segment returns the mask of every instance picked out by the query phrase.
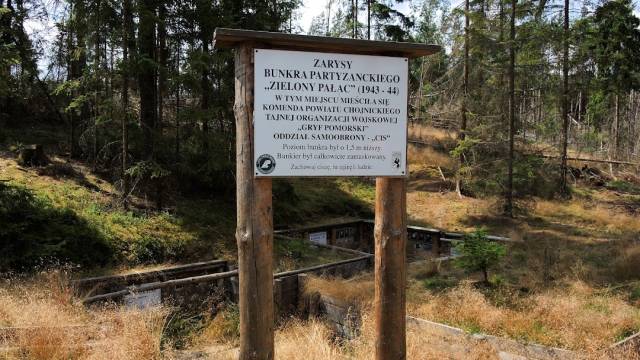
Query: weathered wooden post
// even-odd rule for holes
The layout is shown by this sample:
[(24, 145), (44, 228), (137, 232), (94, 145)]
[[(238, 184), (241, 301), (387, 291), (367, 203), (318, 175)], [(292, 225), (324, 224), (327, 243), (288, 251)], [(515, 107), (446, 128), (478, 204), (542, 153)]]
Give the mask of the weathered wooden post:
[(407, 235), (406, 218), (406, 183), (404, 178), (376, 178), (375, 230), (375, 300), (374, 304), (376, 337), (376, 360), (397, 360), (406, 358), (406, 300), (405, 296), (406, 276), (406, 239)]
[(273, 339), (274, 323), (273, 274), (272, 256), (273, 246), (272, 178), (254, 178), (253, 151), (253, 116), (254, 84), (253, 45), (244, 43), (235, 49), (235, 100), (234, 111), (236, 119), (236, 149), (237, 219), (236, 236), (238, 251), (240, 330), (240, 359), (273, 359), (274, 347)]
[[(216, 29), (214, 48), (235, 48), (235, 95), (237, 183), (237, 229), (240, 323), (240, 359), (274, 359), (274, 308), (272, 251), (273, 247), (272, 177), (364, 176), (377, 178), (376, 191), (375, 252), (376, 292), (376, 359), (405, 359), (406, 205), (406, 144), (408, 97), (408, 59), (435, 53), (441, 48), (434, 45), (320, 37), (230, 29)], [(328, 234), (335, 243), (335, 228)]]

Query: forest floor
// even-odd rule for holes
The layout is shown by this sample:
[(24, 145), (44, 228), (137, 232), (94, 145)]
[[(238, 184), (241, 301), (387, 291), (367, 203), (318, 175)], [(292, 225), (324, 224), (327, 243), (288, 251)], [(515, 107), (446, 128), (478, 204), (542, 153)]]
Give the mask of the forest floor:
[[(458, 197), (452, 180), (455, 165), (448, 153), (455, 141), (453, 134), (426, 128), (414, 135), (435, 145), (430, 147), (410, 146), (408, 198), (409, 223), (454, 231), (471, 231), (483, 226), (490, 233), (522, 241), (510, 247), (507, 258), (492, 274), (493, 288), (476, 287), (477, 274), (466, 274), (450, 265), (412, 264), (407, 298), (409, 314), (459, 327), (472, 333), (481, 332), (593, 353), (640, 329), (640, 184), (627, 181), (613, 181), (598, 187), (581, 182), (573, 184), (573, 195), (570, 201), (532, 197), (519, 201), (517, 215), (513, 220), (501, 215), (501, 200), (496, 197)], [(18, 167), (11, 143), (0, 151), (0, 180), (7, 185), (27, 189), (53, 209), (68, 209), (118, 249), (109, 267), (81, 269), (82, 274), (127, 272), (174, 263), (218, 258), (235, 259), (235, 208), (233, 199), (179, 199), (159, 212), (144, 198), (134, 198), (130, 210), (122, 210), (116, 186), (85, 164), (51, 153), (52, 164), (41, 168)], [(83, 308), (64, 285), (67, 272), (54, 270), (33, 275), (6, 277), (0, 287), (0, 326), (33, 328), (11, 341), (11, 348), (32, 358), (136, 358), (173, 357), (173, 348), (198, 348), (216, 341), (223, 348), (237, 345), (237, 309), (232, 308), (215, 317), (196, 321), (179, 317), (166, 308), (145, 312), (113, 307), (98, 310)], [(333, 220), (340, 217), (371, 217), (376, 186), (371, 180), (319, 179), (295, 179), (290, 181), (276, 180), (274, 187), (284, 188), (274, 200), (276, 223), (280, 227)], [(347, 346), (332, 342), (326, 327), (321, 322), (293, 322), (279, 329), (276, 341), (279, 359), (298, 359), (300, 345), (308, 349), (307, 359), (323, 359), (350, 355), (362, 359), (371, 351), (372, 339), (366, 336)], [(355, 284), (331, 280), (317, 285), (358, 300), (364, 308), (369, 307), (373, 288), (371, 274), (363, 274)], [(310, 253), (303, 258), (286, 257), (287, 249), (276, 246), (276, 267), (282, 270), (330, 261), (331, 254)], [(152, 265), (148, 258), (149, 240), (158, 241), (164, 261)], [(424, 358), (418, 335), (410, 332), (410, 358)], [(81, 331), (59, 331), (60, 326), (85, 329)], [(284, 224), (285, 219), (293, 219), (293, 224)]]
[[(43, 208), (64, 213), (68, 212), (101, 241), (107, 243), (109, 251), (102, 255), (111, 259), (106, 266), (87, 266), (76, 270), (77, 275), (100, 275), (162, 268), (173, 264), (216, 259), (236, 260), (235, 236), (235, 199), (226, 197), (204, 198), (177, 198), (171, 205), (159, 210), (155, 209), (151, 200), (134, 196), (130, 197), (128, 210), (123, 209), (117, 185), (100, 175), (96, 175), (87, 164), (54, 154), (49, 155), (50, 163), (43, 167), (30, 168), (18, 165), (15, 151), (9, 148), (0, 149), (0, 179), (5, 186), (25, 191), (35, 197), (33, 208)], [(349, 217), (369, 216), (368, 202), (372, 201), (373, 190), (355, 181), (335, 179), (331, 180), (290, 181), (293, 187), (287, 186), (285, 193), (291, 197), (273, 199), (281, 219), (293, 220), (285, 225), (283, 220), (275, 222), (278, 227), (300, 225), (302, 220), (328, 221), (341, 219), (338, 215)], [(293, 258), (287, 256), (289, 246), (301, 246), (305, 245), (276, 242), (275, 267), (278, 272), (344, 259), (333, 252), (306, 246), (305, 257)], [(47, 236), (46, 228), (59, 225), (45, 216), (37, 225), (46, 230), (37, 235), (45, 241)], [(60, 237), (85, 236), (85, 232), (73, 233), (78, 229), (68, 228)], [(105, 251), (101, 248), (94, 251)]]

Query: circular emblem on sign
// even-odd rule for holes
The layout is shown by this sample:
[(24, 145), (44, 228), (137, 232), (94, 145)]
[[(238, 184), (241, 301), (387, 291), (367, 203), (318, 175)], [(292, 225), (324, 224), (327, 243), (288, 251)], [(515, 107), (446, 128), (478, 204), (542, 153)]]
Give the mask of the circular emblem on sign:
[(256, 166), (258, 171), (263, 174), (270, 174), (275, 168), (276, 164), (275, 160), (271, 155), (267, 154), (263, 154), (257, 159)]

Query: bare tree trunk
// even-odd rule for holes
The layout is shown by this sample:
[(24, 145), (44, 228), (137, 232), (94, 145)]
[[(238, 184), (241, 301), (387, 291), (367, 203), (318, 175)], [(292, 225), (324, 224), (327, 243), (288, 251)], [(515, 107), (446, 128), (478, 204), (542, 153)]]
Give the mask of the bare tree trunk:
[[(614, 103), (615, 108), (614, 117), (614, 123), (612, 127), (613, 137), (612, 135), (613, 144), (610, 148), (609, 153), (609, 159), (612, 160), (617, 159), (619, 150), (619, 140), (620, 136), (619, 132), (620, 128), (620, 123), (619, 119), (620, 115), (620, 98), (618, 93), (616, 92), (614, 100), (615, 104)], [(615, 178), (615, 173), (617, 170), (617, 165), (610, 163), (610, 170), (611, 176)]]
[(510, 32), (510, 40), (509, 55), (510, 59), (509, 70), (509, 141), (508, 164), (508, 173), (506, 195), (506, 199), (505, 214), (510, 217), (513, 217), (513, 174), (514, 152), (515, 122), (515, 21), (517, 0), (511, 0), (511, 7)]
[(370, 40), (371, 40), (371, 1), (373, 0), (366, 0), (367, 2), (367, 39)]
[(331, 8), (334, 0), (329, 0), (327, 3), (327, 8), (326, 6), (327, 14), (326, 35), (326, 36), (330, 36), (331, 35), (330, 31), (331, 23), (330, 24), (331, 18)]
[(155, 50), (155, 0), (140, 0), (138, 4), (139, 8), (139, 29), (138, 36), (139, 56), (146, 61), (141, 61), (142, 64), (138, 70), (138, 78), (140, 97), (140, 120), (143, 132), (143, 156), (148, 160), (154, 159), (154, 133), (156, 118), (156, 74), (153, 62)]
[(159, 64), (158, 79), (158, 111), (157, 132), (159, 136), (162, 136), (162, 131), (164, 116), (164, 97), (166, 96), (167, 88), (167, 60), (168, 56), (167, 51), (166, 38), (167, 34), (166, 29), (166, 5), (161, 1), (159, 11), (158, 34), (158, 60)]
[[(176, 85), (176, 104), (175, 127), (175, 156), (177, 161), (179, 161), (180, 153), (180, 84), (179, 81)], [(177, 40), (176, 65), (176, 76), (179, 80), (180, 76), (180, 67), (181, 45), (180, 40)]]
[(561, 191), (564, 196), (569, 196), (569, 189), (567, 183), (567, 162), (568, 140), (569, 117), (568, 110), (568, 91), (569, 43), (569, 0), (564, 0), (564, 9), (563, 54), (563, 64), (562, 99), (563, 140), (562, 143), (561, 168)]
[(421, 58), (420, 60), (421, 62), (420, 71), (419, 86), (415, 104), (416, 110), (416, 115), (414, 121), (415, 123), (419, 123), (421, 119), (422, 115), (421, 110), (423, 92), (424, 82), (424, 74), (425, 62), (425, 58)]
[[(212, 12), (211, 3), (205, 0), (200, 0), (196, 2), (199, 15), (199, 21), (200, 31), (198, 35), (200, 40), (203, 59), (203, 63), (201, 71), (201, 103), (200, 101), (202, 116), (202, 130), (205, 135), (209, 133), (209, 114), (211, 90), (211, 86), (209, 66), (210, 66), (209, 53), (209, 44), (212, 39), (213, 31), (211, 28), (210, 20), (208, 17)], [(208, 146), (207, 137), (205, 136), (204, 147)]]
[(93, 103), (93, 145), (92, 143), (93, 151), (93, 165), (94, 171), (97, 167), (98, 151), (98, 131), (99, 127), (98, 118), (101, 112), (102, 94), (102, 77), (100, 73), (100, 62), (102, 58), (102, 52), (100, 47), (102, 39), (101, 36), (101, 11), (102, 1), (97, 1), (97, 13), (98, 23), (95, 30), (94, 58), (93, 69), (97, 79), (95, 89), (95, 97)]
[(353, 23), (354, 33), (353, 38), (357, 38), (358, 36), (358, 0), (352, 0), (354, 1), (353, 12), (353, 19), (354, 25)]
[(122, 184), (122, 201), (124, 208), (128, 207), (127, 199), (129, 190), (129, 184), (126, 172), (128, 165), (128, 134), (129, 112), (129, 82), (131, 74), (130, 69), (129, 55), (130, 43), (133, 41), (132, 36), (132, 11), (131, 0), (124, 0), (123, 5), (123, 34), (122, 38), (123, 60), (122, 89), (121, 95), (123, 111), (121, 123), (122, 149), (121, 159), (123, 164), (121, 164), (122, 170), (121, 176)]
[[(465, 17), (464, 40), (464, 55), (463, 94), (461, 110), (461, 121), (459, 139), (460, 142), (464, 141), (466, 137), (467, 125), (467, 107), (468, 93), (469, 71), (469, 0), (465, 0)], [(459, 174), (456, 183), (456, 190), (459, 197), (462, 198), (461, 186), (462, 187), (460, 175)], [(464, 166), (465, 159), (462, 152), (459, 159), (461, 167)]]
[[(67, 81), (74, 80), (77, 74), (77, 62), (72, 54), (75, 50), (74, 41), (74, 30), (71, 26), (70, 20), (67, 24), (66, 44), (67, 46)], [(77, 116), (75, 111), (71, 111), (69, 114), (69, 127), (70, 155), (72, 158), (77, 156), (79, 152), (78, 148), (76, 132), (77, 120)], [(71, 4), (71, 13), (75, 12), (73, 8), (74, 4)]]

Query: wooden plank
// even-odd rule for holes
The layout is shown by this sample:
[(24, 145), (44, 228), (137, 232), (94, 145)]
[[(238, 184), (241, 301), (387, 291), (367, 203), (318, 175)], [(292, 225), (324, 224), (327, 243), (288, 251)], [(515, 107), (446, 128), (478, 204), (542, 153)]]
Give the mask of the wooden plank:
[(375, 228), (375, 295), (374, 306), (376, 339), (375, 360), (398, 360), (406, 358), (406, 299), (405, 295), (406, 277), (406, 242), (407, 238), (406, 223), (406, 182), (404, 178), (376, 178)]
[(328, 230), (334, 227), (340, 227), (352, 225), (357, 225), (365, 220), (359, 219), (354, 219), (352, 220), (342, 220), (331, 223), (317, 224), (313, 225), (309, 225), (288, 229), (283, 229), (274, 231), (275, 234), (285, 234), (293, 232), (314, 232)]
[(169, 280), (160, 282), (147, 283), (136, 286), (130, 286), (125, 289), (119, 291), (88, 297), (83, 300), (83, 304), (87, 305), (99, 301), (110, 300), (132, 293), (157, 289), (207, 282), (212, 282), (218, 280), (225, 279), (237, 276), (238, 270), (233, 270), (233, 271), (197, 276), (186, 278)]
[(72, 281), (74, 285), (82, 285), (86, 283), (103, 282), (103, 281), (118, 280), (122, 278), (128, 279), (129, 278), (135, 278), (145, 276), (153, 276), (170, 273), (180, 272), (186, 270), (199, 270), (202, 268), (208, 268), (211, 266), (226, 266), (227, 260), (213, 260), (211, 261), (199, 262), (175, 266), (162, 269), (142, 272), (117, 275), (109, 275), (84, 278)]
[(373, 255), (367, 255), (359, 257), (340, 261), (332, 263), (319, 265), (301, 269), (284, 272), (279, 273), (274, 275), (274, 278), (278, 278), (296, 275), (304, 273), (308, 273), (319, 272), (317, 271), (333, 268), (341, 265), (360, 262), (367, 263)]
[(227, 264), (226, 260), (215, 260), (217, 261), (204, 262), (185, 265), (159, 270), (145, 272), (120, 275), (111, 275), (80, 279), (72, 281), (72, 285), (77, 294), (86, 295), (92, 295), (98, 292), (120, 290), (130, 285), (148, 282), (162, 281), (178, 277), (184, 277), (186, 273), (192, 276), (214, 272), (219, 269), (222, 270), (226, 268)]
[(357, 39), (338, 38), (271, 32), (222, 28), (216, 28), (214, 36), (214, 48), (235, 48), (246, 42), (258, 43), (263, 47), (277, 49), (353, 54), (390, 56), (414, 58), (434, 54), (441, 50), (441, 46), (428, 44), (384, 41), (376, 41)]
[(271, 178), (255, 178), (253, 171), (253, 124), (254, 82), (253, 45), (244, 41), (235, 51), (235, 102), (234, 109), (236, 121), (236, 145), (237, 219), (236, 236), (238, 251), (240, 329), (240, 359), (274, 359), (274, 309), (273, 286), (273, 267), (272, 263), (273, 245), (272, 184)]

